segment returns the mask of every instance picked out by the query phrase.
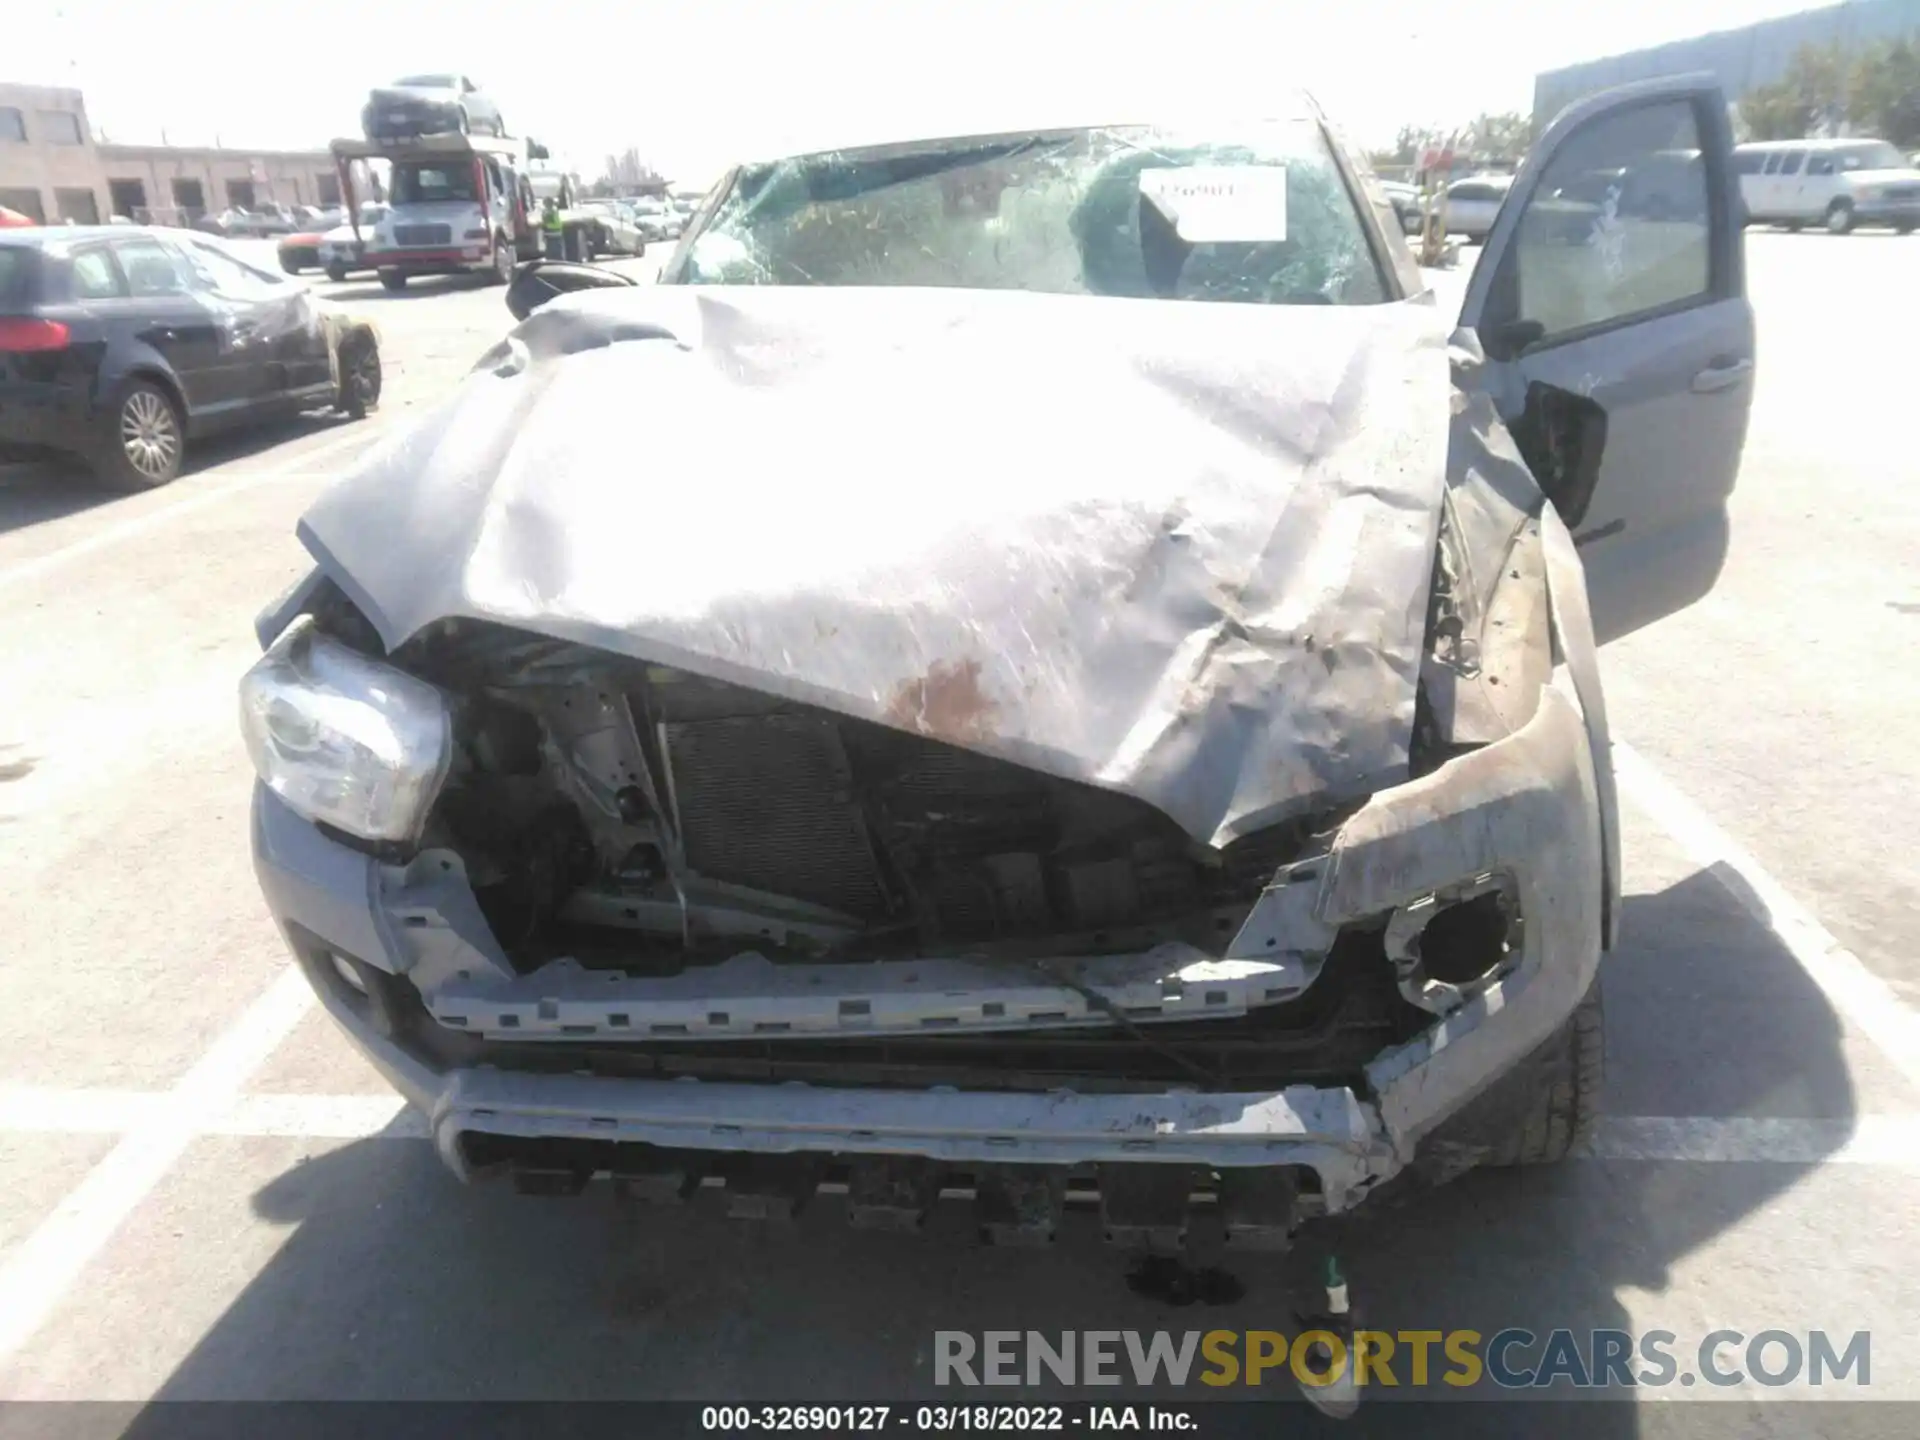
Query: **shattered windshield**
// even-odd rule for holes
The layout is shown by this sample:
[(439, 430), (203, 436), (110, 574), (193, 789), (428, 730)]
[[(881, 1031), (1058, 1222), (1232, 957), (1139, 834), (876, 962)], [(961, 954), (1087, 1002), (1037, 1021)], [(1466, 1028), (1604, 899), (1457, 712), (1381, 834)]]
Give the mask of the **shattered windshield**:
[(1199, 135), (1151, 127), (1107, 127), (977, 137), (811, 154), (743, 168), (712, 216), (661, 277), (664, 283), (963, 287), (1111, 296), (1279, 304), (1373, 304), (1389, 295), (1357, 206), (1317, 122), (1300, 120), (1253, 125), (1227, 134)]

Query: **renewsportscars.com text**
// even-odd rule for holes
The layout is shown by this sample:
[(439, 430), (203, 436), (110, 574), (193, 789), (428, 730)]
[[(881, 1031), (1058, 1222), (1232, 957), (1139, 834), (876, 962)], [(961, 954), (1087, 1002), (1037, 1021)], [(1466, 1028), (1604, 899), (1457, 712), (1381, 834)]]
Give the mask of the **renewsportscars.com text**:
[(1356, 1331), (1351, 1346), (1330, 1331), (1231, 1331), (935, 1332), (934, 1383), (945, 1386), (1156, 1385), (1228, 1387), (1286, 1383), (1325, 1385), (1341, 1378), (1350, 1364), (1356, 1385), (1542, 1388), (1561, 1385), (1584, 1389), (1759, 1385), (1841, 1385), (1864, 1389), (1871, 1384), (1871, 1333), (1715, 1330), (1689, 1342), (1668, 1331), (1554, 1329), (1544, 1335), (1511, 1327), (1488, 1335), (1472, 1330)]

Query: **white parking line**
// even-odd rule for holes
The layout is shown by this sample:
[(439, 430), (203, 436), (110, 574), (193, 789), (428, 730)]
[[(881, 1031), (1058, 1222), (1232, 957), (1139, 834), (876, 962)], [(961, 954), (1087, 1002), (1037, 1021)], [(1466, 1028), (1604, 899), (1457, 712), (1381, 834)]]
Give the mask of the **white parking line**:
[(210, 1117), (229, 1109), (245, 1083), (314, 1004), (313, 994), (302, 973), (289, 964), (264, 994), (212, 1046), (156, 1109), (137, 1108), (138, 1128), (131, 1129), (0, 1266), (0, 1365), (4, 1363), (38, 1330), (88, 1264), (206, 1126)]
[(1872, 1039), (1915, 1088), (1920, 1090), (1920, 1017), (1904, 1005), (1892, 988), (1845, 947), (1704, 812), (1627, 745), (1616, 741), (1612, 749), (1618, 786), (1687, 849), (1789, 951), (1840, 1016)]
[(159, 526), (258, 485), (318, 469), (329, 458), (357, 446), (371, 446), (385, 434), (381, 428), (362, 424), (351, 427), (347, 433), (290, 458), (283, 464), (263, 470), (250, 470), (183, 495), (177, 502), (148, 512), (95, 532), (58, 549), (23, 562), (0, 573), (0, 591), (35, 580), (71, 562), (149, 532)]

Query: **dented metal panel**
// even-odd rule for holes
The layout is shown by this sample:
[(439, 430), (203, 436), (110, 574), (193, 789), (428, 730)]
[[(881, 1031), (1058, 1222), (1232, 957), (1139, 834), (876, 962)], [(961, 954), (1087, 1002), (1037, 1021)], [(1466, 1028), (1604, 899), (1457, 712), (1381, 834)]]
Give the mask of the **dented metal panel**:
[(322, 566), (365, 611), (389, 648), (446, 617), (478, 617), (731, 681), (1138, 796), (1214, 847), (1333, 796), (1357, 795), (1405, 777), (1447, 440), (1446, 338), (1429, 301), (1346, 307), (1195, 304), (952, 290), (699, 287), (602, 291), (566, 297), (531, 317), (441, 407), (315, 504), (299, 532)]

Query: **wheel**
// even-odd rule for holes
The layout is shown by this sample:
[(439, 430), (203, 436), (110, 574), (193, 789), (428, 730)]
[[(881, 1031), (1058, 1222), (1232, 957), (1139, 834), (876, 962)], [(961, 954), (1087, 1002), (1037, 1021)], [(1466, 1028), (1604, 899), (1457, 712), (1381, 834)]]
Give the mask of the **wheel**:
[(1596, 1120), (1604, 1073), (1604, 1026), (1600, 986), (1596, 983), (1560, 1031), (1546, 1043), (1537, 1057), (1536, 1083), (1523, 1120), (1489, 1156), (1487, 1163), (1499, 1166), (1543, 1165), (1562, 1161), (1586, 1140)]
[(491, 127), (493, 135), (497, 138), (506, 138), (503, 116), (496, 114)]
[(369, 332), (362, 330), (350, 334), (342, 341), (338, 357), (339, 381), (336, 408), (354, 420), (361, 419), (378, 406), (382, 384), (382, 372), (377, 342)]
[(342, 262), (334, 262), (327, 267), (328, 278), (335, 283), (342, 283), (347, 280), (350, 272)]
[(297, 276), (302, 272), (302, 266), (295, 260), (290, 257), (283, 256), (279, 259), (281, 267), (286, 274)]
[(154, 381), (136, 378), (125, 382), (102, 412), (102, 427), (95, 452), (90, 458), (94, 477), (102, 484), (117, 490), (134, 491), (158, 488), (177, 478), (184, 459), (184, 425), (180, 411), (171, 395)]
[(496, 234), (494, 241), (494, 259), (490, 277), (492, 283), (504, 285), (511, 281), (514, 268), (514, 251), (505, 234)]
[(471, 127), (471, 120), (464, 106), (458, 111), (457, 126), (458, 133), (462, 135), (469, 135)]
[(1913, 222), (1897, 222), (1893, 228), (1897, 234), (1904, 235), (1913, 233), (1916, 227)]
[(391, 269), (384, 269), (378, 272), (380, 281), (384, 288), (391, 292), (400, 292), (406, 288), (408, 277), (404, 272)]
[(1842, 235), (1849, 233), (1854, 226), (1855, 217), (1851, 203), (1844, 200), (1836, 200), (1829, 207), (1824, 216), (1824, 225), (1829, 234)]
[(1783, 229), (1790, 233), (1797, 233), (1803, 228), (1801, 222), (1797, 221), (1785, 221), (1780, 223)]

